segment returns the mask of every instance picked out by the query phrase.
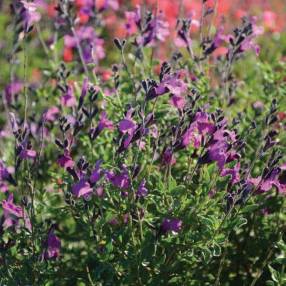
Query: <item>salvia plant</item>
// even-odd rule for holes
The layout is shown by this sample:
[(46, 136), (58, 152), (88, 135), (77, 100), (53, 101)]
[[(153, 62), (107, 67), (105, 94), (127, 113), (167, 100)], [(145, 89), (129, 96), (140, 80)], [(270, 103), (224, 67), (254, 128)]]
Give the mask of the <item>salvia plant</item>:
[(252, 285), (286, 285), (286, 228), (285, 205), (286, 183), (286, 65), (286, 37), (279, 17), (285, 7), (278, 0), (272, 10), (258, 1), (249, 1), (249, 7), (236, 0), (229, 6), (226, 1), (155, 1), (79, 0), (37, 1), (12, 0), (0, 2), (1, 36), (0, 40), (1, 56), (0, 155), (0, 285)]

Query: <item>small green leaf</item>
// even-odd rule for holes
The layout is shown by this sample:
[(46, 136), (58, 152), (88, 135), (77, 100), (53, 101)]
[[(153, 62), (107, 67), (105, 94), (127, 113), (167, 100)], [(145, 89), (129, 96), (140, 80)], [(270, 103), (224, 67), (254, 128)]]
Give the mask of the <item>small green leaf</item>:
[(241, 211), (241, 213), (247, 213), (252, 212), (260, 207), (259, 206), (258, 204), (251, 204), (253, 205), (248, 205), (244, 207)]
[(271, 278), (274, 280), (272, 281), (279, 282), (280, 278), (280, 276), (278, 272), (270, 265), (268, 265), (269, 270), (271, 273)]

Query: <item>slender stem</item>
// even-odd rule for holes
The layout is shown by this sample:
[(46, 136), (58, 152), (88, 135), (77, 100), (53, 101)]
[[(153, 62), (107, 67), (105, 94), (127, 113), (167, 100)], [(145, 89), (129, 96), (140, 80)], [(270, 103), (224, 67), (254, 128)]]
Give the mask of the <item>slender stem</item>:
[(80, 58), (84, 71), (87, 77), (90, 78), (88, 69), (84, 59), (83, 52), (81, 47), (80, 42), (73, 25), (71, 23), (71, 30), (75, 39), (76, 39), (76, 42), (77, 48)]
[(262, 266), (250, 285), (250, 286), (254, 286), (258, 280), (261, 276), (265, 267), (272, 256), (274, 252), (274, 248), (272, 247), (271, 247), (266, 257), (263, 262)]
[(24, 116), (24, 128), (26, 127), (27, 121), (27, 116), (28, 102), (27, 85), (27, 60), (28, 62), (27, 55), (27, 49), (26, 44), (27, 46), (26, 39), (26, 33), (23, 40), (24, 48), (24, 93), (25, 99)]
[(49, 60), (49, 50), (42, 36), (41, 30), (39, 24), (36, 24), (35, 26), (37, 33), (39, 37), (40, 42), (47, 57)]
[(225, 260), (226, 255), (227, 251), (227, 248), (225, 247), (223, 255), (220, 261), (219, 268), (217, 273), (216, 280), (214, 286), (218, 286), (220, 284), (219, 279), (220, 281), (220, 275), (222, 271), (224, 262)]

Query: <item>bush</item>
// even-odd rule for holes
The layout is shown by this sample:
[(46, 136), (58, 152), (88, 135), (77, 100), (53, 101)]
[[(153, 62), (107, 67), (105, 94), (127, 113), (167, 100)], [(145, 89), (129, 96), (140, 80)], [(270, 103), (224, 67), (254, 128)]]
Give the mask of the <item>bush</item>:
[[(2, 200), (0, 231), (1, 285), (285, 285), (285, 253), (286, 135), (285, 35), (280, 21), (281, 11), (258, 10), (260, 18), (245, 16), (239, 23), (233, 9), (223, 2), (195, 1), (198, 6), (190, 7), (182, 1), (178, 19), (168, 10), (167, 18), (158, 6), (168, 9), (159, 1), (156, 8), (150, 1), (134, 8), (130, 2), (107, 1), (103, 2), (62, 0), (55, 3), (46, 1), (3, 3), (1, 9), (1, 47), (2, 78), (0, 183)], [(197, 19), (184, 17), (194, 8), (203, 15)], [(224, 8), (229, 16), (224, 24), (219, 19)], [(251, 1), (249, 11), (255, 10), (259, 1)]]

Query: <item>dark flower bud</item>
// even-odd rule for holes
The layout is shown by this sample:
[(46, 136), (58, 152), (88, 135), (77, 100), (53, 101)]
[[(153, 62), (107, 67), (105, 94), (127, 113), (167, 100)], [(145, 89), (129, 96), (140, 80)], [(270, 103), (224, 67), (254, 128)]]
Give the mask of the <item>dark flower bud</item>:
[(55, 139), (55, 143), (58, 147), (63, 149), (64, 147), (64, 146), (60, 140), (59, 139)]
[(23, 206), (26, 207), (27, 207), (28, 203), (28, 200), (26, 196), (23, 196), (21, 201)]
[(79, 179), (78, 174), (76, 172), (73, 168), (68, 167), (67, 170), (69, 174), (73, 177), (75, 181), (78, 181)]
[(72, 124), (67, 124), (65, 128), (64, 127), (64, 132), (66, 132), (70, 129), (71, 125)]
[(251, 123), (251, 127), (252, 129), (256, 129), (257, 125), (255, 121), (252, 121)]
[(148, 91), (148, 86), (147, 81), (143, 80), (142, 79), (141, 84), (146, 94)]
[(137, 164), (137, 165), (133, 167), (132, 174), (132, 178), (135, 179), (138, 175), (141, 170), (141, 166)]
[(89, 112), (84, 106), (82, 109), (83, 112), (86, 116), (88, 119), (90, 117), (90, 113)]
[(115, 46), (121, 51), (122, 51), (122, 45), (119, 39), (117, 38), (115, 38), (114, 41)]
[(92, 118), (98, 113), (98, 109), (96, 106), (92, 111), (92, 112), (90, 116)]
[(117, 65), (113, 65), (112, 67), (112, 71), (115, 73), (117, 73), (119, 69)]
[(84, 100), (84, 97), (80, 97), (79, 99), (78, 110), (80, 110), (82, 108)]

